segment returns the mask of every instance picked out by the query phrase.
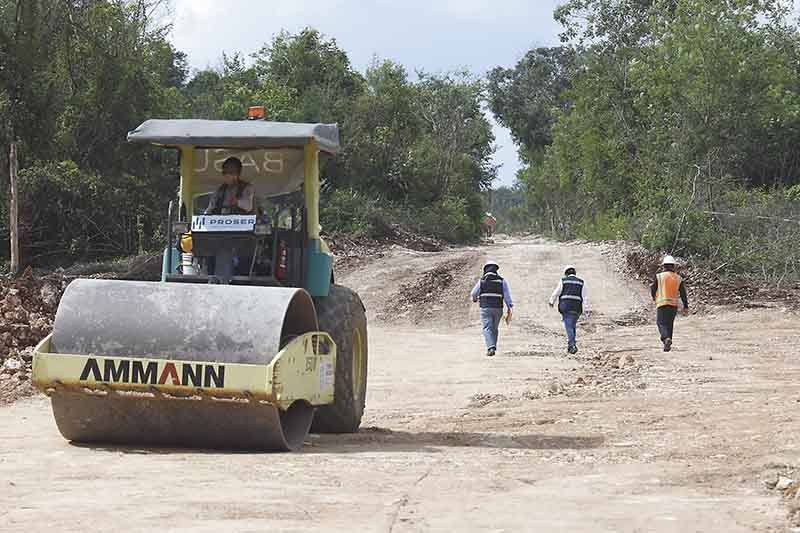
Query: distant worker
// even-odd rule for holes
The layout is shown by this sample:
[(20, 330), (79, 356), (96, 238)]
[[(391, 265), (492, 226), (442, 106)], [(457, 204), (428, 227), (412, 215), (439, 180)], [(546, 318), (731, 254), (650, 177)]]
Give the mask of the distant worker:
[(651, 295), (657, 307), (657, 323), (664, 352), (669, 352), (672, 347), (674, 322), (679, 308), (679, 296), (683, 306), (683, 315), (688, 314), (689, 308), (687, 293), (682, 279), (676, 272), (676, 260), (670, 255), (666, 255), (662, 261), (663, 271), (657, 274), (651, 287)]
[(576, 329), (578, 320), (584, 312), (589, 316), (589, 309), (585, 282), (576, 276), (576, 267), (569, 265), (564, 268), (564, 275), (559, 281), (549, 300), (550, 308), (558, 301), (558, 310), (561, 314), (568, 341), (567, 352), (574, 355), (578, 350), (576, 342)]
[(240, 180), (242, 165), (241, 161), (235, 157), (229, 157), (222, 164), (222, 174), (224, 182), (217, 190), (211, 199), (204, 214), (228, 215), (233, 214), (251, 214), (255, 213), (254, 204), (254, 186), (248, 182)]
[(483, 334), (487, 350), (486, 356), (494, 356), (496, 352), (499, 333), (499, 325), (503, 315), (503, 309), (504, 303), (507, 308), (506, 323), (511, 321), (513, 304), (507, 282), (498, 274), (499, 266), (495, 261), (488, 261), (483, 268), (483, 274), (472, 290), (470, 295), (473, 302), (479, 302)]
[(492, 237), (494, 233), (495, 227), (497, 223), (497, 219), (490, 213), (486, 212), (484, 218), (483, 223), (483, 227), (484, 237), (488, 239)]

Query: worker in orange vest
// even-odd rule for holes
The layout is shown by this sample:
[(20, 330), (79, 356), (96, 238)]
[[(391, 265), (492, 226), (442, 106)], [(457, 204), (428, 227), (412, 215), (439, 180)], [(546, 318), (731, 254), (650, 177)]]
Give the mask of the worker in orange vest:
[(662, 261), (663, 271), (657, 274), (651, 287), (651, 294), (657, 308), (657, 323), (664, 351), (669, 352), (672, 346), (674, 321), (678, 312), (680, 298), (683, 305), (683, 315), (688, 314), (689, 308), (687, 293), (682, 278), (676, 272), (676, 260), (670, 255), (666, 255)]

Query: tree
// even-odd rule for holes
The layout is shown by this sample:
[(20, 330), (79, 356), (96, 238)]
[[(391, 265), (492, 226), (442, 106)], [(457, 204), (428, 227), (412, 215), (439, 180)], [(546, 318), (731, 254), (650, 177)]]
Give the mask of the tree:
[[(492, 105), (520, 142), (522, 154), (535, 154), (521, 177), (530, 215), (537, 225), (564, 236), (637, 238), (646, 245), (682, 253), (729, 253), (736, 264), (752, 264), (749, 257), (772, 257), (749, 251), (744, 258), (732, 252), (737, 246), (749, 250), (758, 236), (785, 244), (787, 235), (768, 234), (753, 226), (733, 225), (710, 214), (722, 209), (773, 209), (787, 200), (781, 189), (800, 183), (800, 124), (798, 59), (800, 35), (790, 20), (791, 4), (780, 0), (568, 0), (554, 14), (564, 27), (563, 42), (580, 60), (567, 74), (558, 106), (539, 105), (548, 93), (548, 63), (539, 51), (531, 51), (533, 68), (523, 61), (513, 70), (494, 69), (491, 78)], [(759, 190), (769, 190), (771, 201), (740, 201)], [(800, 256), (800, 251), (785, 250), (787, 257)], [(772, 263), (783, 263), (785, 258), (773, 257)], [(761, 263), (762, 273), (774, 267)]]
[(296, 96), (296, 108), (291, 118), (296, 121), (315, 122), (337, 122), (345, 124), (353, 99), (364, 92), (364, 78), (353, 69), (346, 53), (340, 48), (334, 39), (327, 39), (317, 30), (306, 28), (295, 36), (283, 31), (254, 55), (256, 71), (262, 80), (269, 80), (278, 86), (289, 88)]
[(413, 148), (423, 128), (415, 107), (416, 89), (409, 81), (405, 68), (389, 60), (380, 62), (376, 59), (366, 72), (366, 89), (355, 101), (349, 121), (351, 125), (345, 149), (347, 163), (345, 170), (347, 177), (340, 184), (365, 186), (372, 194), (384, 196), (392, 201), (399, 201), (415, 193), (415, 188), (418, 184), (413, 173)]
[[(3, 144), (20, 139), (21, 239), (24, 259), (30, 260), (44, 253), (37, 244), (47, 243), (49, 257), (86, 257), (96, 253), (125, 253), (138, 249), (135, 219), (145, 219), (148, 234), (154, 235), (167, 201), (174, 194), (175, 186), (161, 177), (172, 163), (169, 157), (154, 152), (145, 157), (125, 144), (126, 132), (146, 118), (166, 115), (181, 103), (179, 91), (186, 72), (185, 57), (165, 39), (167, 28), (154, 25), (149, 16), (160, 0), (113, 1), (7, 0), (0, 2), (0, 95), (8, 96), (8, 106), (0, 105), (0, 113), (4, 113)], [(91, 233), (88, 219), (60, 202), (78, 188), (77, 180), (60, 180), (48, 175), (62, 164), (67, 168), (75, 166), (97, 179), (93, 180), (94, 212), (107, 214), (102, 222), (109, 246), (93, 240), (83, 247), (69, 247), (73, 236)], [(47, 236), (67, 231), (63, 241), (53, 241)], [(48, 189), (38, 187), (49, 179)]]
[(489, 162), (494, 151), (491, 127), (483, 112), (484, 94), (483, 82), (473, 79), (467, 71), (442, 75), (419, 74), (417, 109), (428, 137), (426, 144), (420, 147), (419, 152), (430, 163), (425, 169), (431, 182), (436, 187), (432, 190), (433, 200), (440, 200), (455, 192), (488, 190), (497, 170)]
[(537, 48), (530, 51), (511, 69), (498, 67), (490, 71), (488, 75), (489, 106), (499, 122), (510, 130), (513, 138), (518, 145), (524, 147), (522, 155), (525, 160), (532, 158), (540, 161), (546, 147), (552, 143), (552, 129), (558, 111), (565, 111), (570, 103), (566, 93), (576, 72), (579, 54), (575, 49), (567, 47), (555, 47), (551, 48)]

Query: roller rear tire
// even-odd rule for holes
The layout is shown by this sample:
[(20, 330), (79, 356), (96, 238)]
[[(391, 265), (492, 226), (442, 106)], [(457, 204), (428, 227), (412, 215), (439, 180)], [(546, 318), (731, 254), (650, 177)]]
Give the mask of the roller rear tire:
[(335, 377), (335, 400), (333, 404), (318, 408), (315, 414), (311, 431), (318, 433), (353, 433), (358, 431), (365, 405), (368, 360), (367, 325), (364, 305), (360, 298), (354, 291), (340, 285), (332, 285), (328, 296), (314, 299), (320, 330), (329, 333), (336, 343), (337, 349)]

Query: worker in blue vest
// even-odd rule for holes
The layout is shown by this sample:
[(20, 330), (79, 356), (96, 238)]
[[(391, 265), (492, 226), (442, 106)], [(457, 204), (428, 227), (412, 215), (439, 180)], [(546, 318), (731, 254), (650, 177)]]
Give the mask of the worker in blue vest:
[(577, 353), (576, 334), (576, 328), (579, 317), (584, 313), (589, 316), (588, 302), (585, 282), (576, 276), (576, 267), (569, 265), (564, 268), (564, 275), (559, 281), (549, 300), (550, 308), (558, 301), (558, 310), (561, 314), (567, 337), (568, 343), (567, 351), (571, 354)]
[(470, 295), (473, 302), (479, 302), (483, 334), (487, 350), (486, 355), (490, 357), (494, 356), (496, 352), (499, 333), (499, 325), (503, 315), (504, 303), (507, 308), (506, 323), (511, 321), (513, 304), (507, 282), (498, 274), (499, 266), (495, 261), (488, 261), (483, 268), (483, 274), (472, 290)]

